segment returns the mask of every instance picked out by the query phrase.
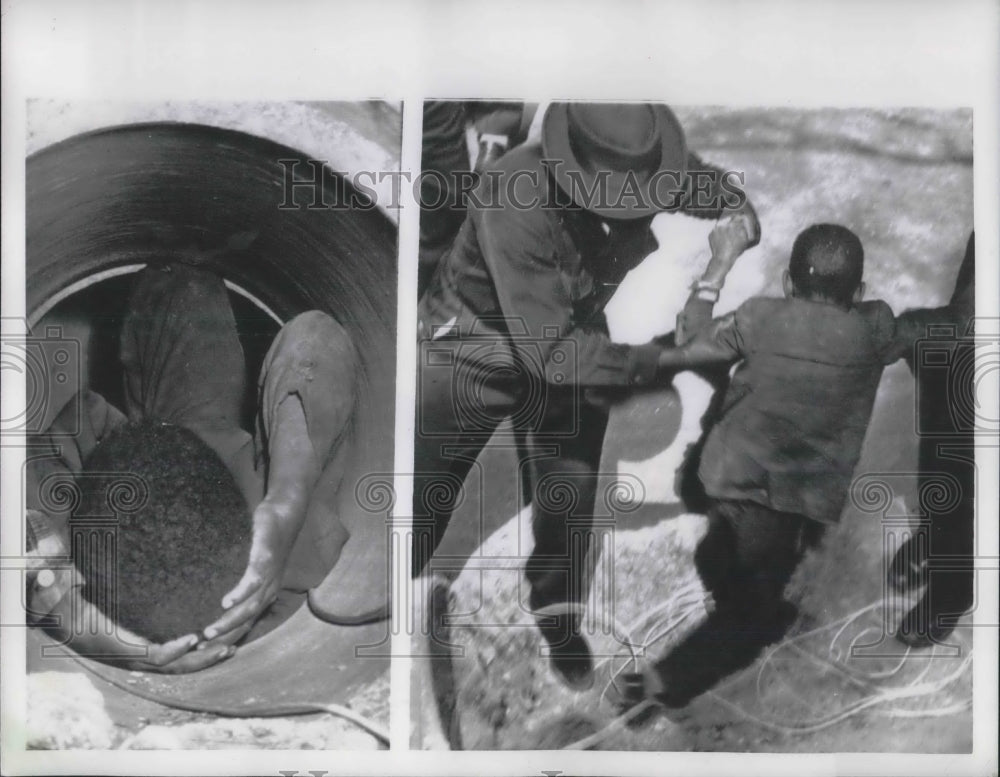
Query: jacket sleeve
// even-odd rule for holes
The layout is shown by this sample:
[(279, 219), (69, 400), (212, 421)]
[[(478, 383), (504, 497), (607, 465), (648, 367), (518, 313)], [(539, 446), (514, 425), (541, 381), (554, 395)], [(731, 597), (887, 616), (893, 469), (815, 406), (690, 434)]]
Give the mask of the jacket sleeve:
[(734, 312), (709, 321), (682, 349), (687, 351), (701, 363), (731, 363), (747, 356), (746, 332), (751, 326), (743, 307)]
[(655, 376), (660, 346), (651, 343), (637, 346), (613, 343), (607, 333), (598, 326), (590, 326), (574, 321), (573, 299), (569, 286), (573, 281), (564, 274), (554, 232), (556, 228), (546, 212), (538, 207), (527, 209), (505, 202), (503, 207), (473, 211), (480, 247), (495, 284), (499, 304), (511, 331), (524, 333), (513, 338), (515, 347), (527, 365), (537, 365), (536, 369), (547, 382), (560, 386), (613, 387), (651, 384)]
[[(95, 446), (115, 428), (126, 422), (125, 416), (97, 393), (89, 390), (75, 395), (59, 413), (45, 433), (29, 438), (30, 451), (25, 474), (27, 491), (25, 496), (27, 508), (41, 511), (54, 518), (56, 526), (62, 526), (69, 519), (69, 505), (63, 506), (60, 500), (51, 501), (43, 491), (52, 487), (49, 478), (58, 476), (71, 480), (82, 471), (84, 462)], [(63, 539), (69, 541), (64, 531)]]
[(677, 317), (675, 341), (677, 346), (683, 346), (712, 322), (714, 303), (703, 300), (698, 297), (696, 292), (692, 292), (683, 308)]
[(753, 207), (744, 194), (742, 203), (738, 202), (739, 197), (737, 193), (742, 185), (739, 179), (727, 180), (729, 185), (724, 187), (725, 171), (704, 161), (694, 153), (689, 153), (687, 160), (687, 172), (690, 189), (682, 203), (681, 212), (694, 217), (717, 220), (728, 212), (730, 216), (748, 209), (755, 213)]
[(894, 320), (893, 338), (886, 352), (886, 364), (905, 357), (910, 367), (914, 369), (913, 358), (917, 343), (930, 335), (933, 327), (952, 326), (956, 337), (967, 337), (970, 333), (970, 328), (975, 312), (975, 249), (974, 234), (969, 237), (964, 257), (957, 276), (954, 290), (947, 305), (935, 308), (910, 309), (904, 312)]
[(70, 540), (69, 521), (73, 500), (60, 495), (58, 484), (73, 480), (82, 470), (83, 464), (95, 446), (115, 428), (126, 422), (126, 417), (96, 392), (84, 391), (74, 396), (58, 414), (44, 434), (31, 437), (25, 475), (26, 487), (26, 520), (29, 538), (29, 573), (26, 578), (29, 623), (35, 623), (50, 612), (72, 588), (83, 585), (83, 578), (70, 561)]
[(935, 308), (913, 309), (904, 312), (893, 320), (891, 329), (885, 339), (885, 346), (883, 352), (883, 363), (890, 364), (901, 358), (905, 358), (912, 371), (914, 352), (919, 341), (927, 337), (934, 326), (956, 324), (956, 316), (949, 306)]

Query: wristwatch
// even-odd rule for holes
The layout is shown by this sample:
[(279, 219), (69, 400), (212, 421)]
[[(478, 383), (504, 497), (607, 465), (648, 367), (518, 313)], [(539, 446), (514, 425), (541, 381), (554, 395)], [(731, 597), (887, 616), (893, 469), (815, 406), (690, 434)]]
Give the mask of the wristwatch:
[(692, 286), (692, 290), (695, 294), (696, 298), (700, 300), (713, 303), (718, 301), (721, 289), (721, 284), (709, 281), (706, 281), (702, 279), (695, 282)]

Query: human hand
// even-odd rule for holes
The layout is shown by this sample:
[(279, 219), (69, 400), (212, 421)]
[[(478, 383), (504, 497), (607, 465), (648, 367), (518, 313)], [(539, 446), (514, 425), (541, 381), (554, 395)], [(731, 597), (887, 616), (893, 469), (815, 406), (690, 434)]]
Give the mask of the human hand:
[(709, 242), (712, 255), (702, 280), (721, 286), (736, 260), (747, 248), (754, 244), (754, 236), (759, 242), (759, 227), (753, 214), (744, 212), (717, 223), (709, 235)]
[(103, 611), (84, 597), (80, 586), (75, 586), (58, 603), (51, 613), (56, 616), (56, 623), (47, 629), (54, 632), (79, 655), (131, 670), (171, 674), (195, 672), (215, 664), (232, 656), (235, 651), (231, 640), (200, 641), (196, 634), (189, 634), (164, 643), (154, 643), (111, 621)]
[(251, 628), (254, 622), (276, 599), (287, 560), (294, 538), (288, 536), (289, 520), (276, 505), (265, 499), (254, 512), (254, 524), (253, 535), (247, 568), (238, 584), (222, 598), (222, 608), (227, 611), (203, 632), (207, 640), (226, 639), (236, 641), (231, 637), (238, 632), (240, 637)]
[(204, 669), (234, 655), (236, 648), (223, 642), (199, 642), (198, 635), (190, 634), (162, 644), (144, 642), (145, 655), (124, 660), (120, 662), (130, 670), (171, 674), (189, 673)]

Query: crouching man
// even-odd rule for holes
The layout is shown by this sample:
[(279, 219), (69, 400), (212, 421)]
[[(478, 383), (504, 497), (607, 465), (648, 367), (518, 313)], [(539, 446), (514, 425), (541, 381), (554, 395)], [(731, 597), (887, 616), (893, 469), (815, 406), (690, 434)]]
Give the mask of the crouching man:
[[(172, 672), (197, 670), (231, 655), (233, 647), (261, 617), (288, 602), (301, 603), (307, 590), (319, 584), (337, 561), (348, 534), (336, 515), (336, 497), (346, 456), (355, 401), (357, 357), (349, 336), (335, 320), (320, 311), (305, 312), (283, 325), (264, 360), (258, 380), (255, 429), (252, 435), (238, 423), (246, 387), (246, 365), (223, 280), (205, 268), (177, 263), (148, 266), (136, 276), (121, 334), (120, 356), (124, 371), (124, 413), (91, 390), (69, 405), (40, 439), (31, 440), (45, 452), (29, 461), (27, 506), (35, 537), (28, 595), (29, 618), (72, 636), (69, 643), (78, 650), (142, 669)], [(250, 535), (237, 578), (218, 603), (214, 619), (166, 641), (155, 641), (109, 625), (101, 634), (117, 633), (116, 645), (77, 634), (85, 616), (107, 620), (110, 613), (94, 612), (95, 601), (70, 553), (70, 505), (46, 497), (46, 489), (60, 481), (79, 481), (88, 461), (109, 437), (128, 424), (174, 425), (190, 432), (222, 465), (245, 504)], [(168, 520), (145, 536), (146, 545), (136, 553), (156, 565), (156, 529), (168, 530)], [(83, 408), (79, 434), (64, 434), (75, 425), (75, 404)], [(128, 580), (118, 580), (118, 597), (128, 596)]]

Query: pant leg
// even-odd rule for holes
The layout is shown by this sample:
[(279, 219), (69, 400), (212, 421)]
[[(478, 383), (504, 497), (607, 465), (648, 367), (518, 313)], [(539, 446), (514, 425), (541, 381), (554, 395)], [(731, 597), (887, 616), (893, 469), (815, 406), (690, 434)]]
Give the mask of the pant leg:
[(782, 597), (783, 590), (803, 555), (807, 544), (818, 540), (820, 532), (804, 517), (770, 510), (754, 503), (713, 500), (709, 512), (709, 529), (696, 551), (695, 561), (701, 577), (715, 599), (716, 609), (699, 627), (655, 666), (665, 689), (664, 697), (669, 705), (683, 706), (731, 673), (751, 664), (765, 646), (780, 638), (790, 624)]
[(737, 585), (733, 593), (733, 602), (766, 628), (778, 617), (784, 590), (805, 551), (807, 533), (809, 543), (817, 542), (822, 532), (823, 525), (799, 515), (775, 511), (752, 502), (742, 503), (721, 503), (717, 509), (725, 509), (727, 518), (734, 532), (736, 553), (734, 567)]
[[(930, 553), (932, 564), (931, 581), (929, 586), (930, 610), (934, 617), (944, 617), (950, 622), (973, 606), (974, 594), (975, 473), (974, 456), (975, 435), (972, 423), (957, 421), (957, 414), (946, 408), (969, 402), (976, 392), (974, 369), (955, 369), (947, 372), (945, 382), (926, 368), (919, 373), (921, 413), (938, 417), (950, 426), (947, 436), (922, 436), (919, 455), (922, 493), (925, 486), (929, 489), (939, 473), (951, 476), (958, 487), (958, 498), (946, 506), (926, 505), (931, 517)], [(954, 311), (959, 340), (952, 351), (952, 364), (967, 366), (975, 362), (977, 348), (973, 337), (968, 336), (968, 327), (975, 314), (975, 243), (973, 234), (969, 238), (950, 303)], [(932, 571), (938, 560), (951, 571)]]
[(337, 561), (348, 536), (337, 515), (337, 499), (346, 458), (349, 454), (351, 430), (357, 387), (357, 355), (349, 335), (331, 316), (319, 311), (309, 311), (294, 318), (283, 326), (265, 357), (258, 382), (258, 417), (255, 441), (257, 471), (266, 476), (270, 454), (268, 441), (273, 431), (278, 409), (286, 401), (299, 402), (304, 413), (310, 444), (321, 473), (311, 494), (305, 520), (291, 552), (283, 581), (284, 588), (307, 590), (321, 583)]
[(225, 284), (218, 275), (205, 269), (180, 263), (146, 267), (136, 275), (121, 332), (119, 355), (124, 368), (126, 414), (131, 422), (149, 418), (184, 426), (196, 434), (219, 455), (233, 476), (251, 511), (263, 495), (263, 484), (254, 469), (252, 437), (239, 424), (246, 387), (246, 366)]
[(125, 372), (126, 415), (132, 420), (152, 418), (197, 429), (238, 429), (245, 386), (245, 362), (227, 292), (222, 279), (206, 269), (175, 263), (145, 268), (137, 274), (130, 296), (120, 341), (120, 356)]
[[(484, 376), (471, 369), (467, 371), (457, 365), (462, 342), (438, 340), (421, 344), (414, 444), (415, 448), (414, 470), (412, 571), (415, 577), (425, 571), (436, 549), (442, 540), (460, 496), (464, 481), (476, 459), (500, 423), (516, 405), (519, 390), (516, 384), (503, 380), (501, 375)], [(451, 355), (437, 361), (443, 366), (436, 366), (429, 349), (437, 355)]]
[(434, 553), (442, 541), (460, 497), (465, 479), (486, 443), (488, 438), (461, 435), (428, 437), (417, 434), (415, 438), (415, 462), (413, 512), (412, 574), (418, 576), (427, 571)]
[(420, 193), (422, 205), (420, 223), (418, 296), (426, 288), (441, 256), (450, 247), (465, 217), (465, 208), (458, 187), (458, 176), (471, 174), (465, 135), (467, 117), (464, 104), (459, 101), (427, 101), (423, 108), (422, 171)]
[[(533, 487), (532, 517), (535, 545), (526, 565), (526, 576), (531, 587), (530, 604), (533, 610), (559, 603), (584, 603), (588, 598), (590, 580), (597, 548), (592, 538), (599, 466), (608, 417), (608, 410), (577, 401), (579, 395), (561, 392), (549, 395), (539, 428), (528, 436), (531, 479)], [(558, 445), (558, 456), (544, 455), (544, 447)], [(576, 433), (568, 437), (553, 434), (572, 428), (575, 423)]]

